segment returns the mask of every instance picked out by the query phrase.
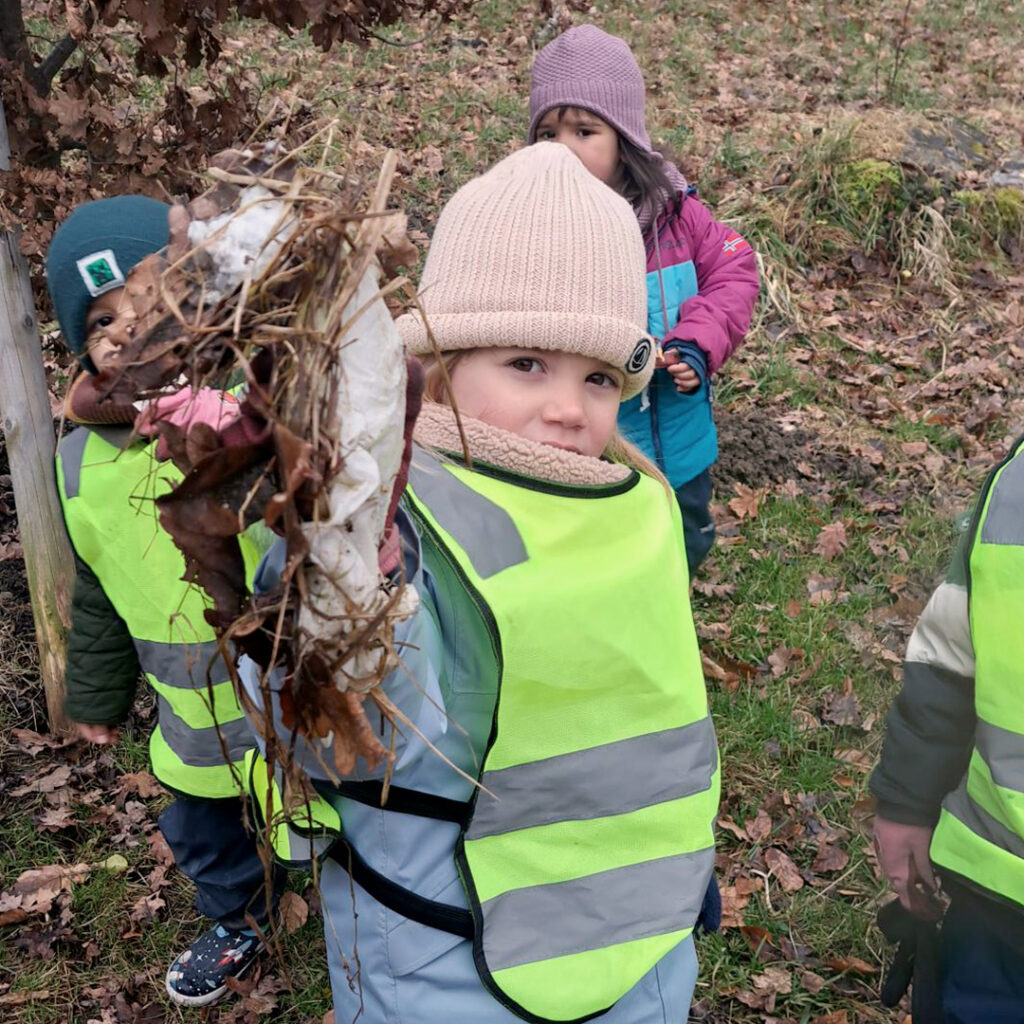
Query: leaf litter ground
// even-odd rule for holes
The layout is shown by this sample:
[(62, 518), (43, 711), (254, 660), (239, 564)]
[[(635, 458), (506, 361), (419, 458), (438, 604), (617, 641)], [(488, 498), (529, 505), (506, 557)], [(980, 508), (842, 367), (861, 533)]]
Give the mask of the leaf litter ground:
[[(423, 39), (413, 24), (384, 34), (393, 43), (321, 55), (301, 33), (287, 40), (260, 23), (233, 25), (224, 59), (256, 75), (269, 95), (289, 90), (345, 119), (367, 160), (379, 159), (388, 145), (400, 149), (398, 194), (423, 249), (440, 206), (457, 186), (521, 142), (531, 57), (561, 18), (593, 19), (631, 39), (648, 76), (651, 133), (678, 150), (701, 195), (748, 233), (765, 259), (765, 296), (753, 333), (719, 378), (717, 394), (721, 455), (715, 482), (719, 544), (695, 583), (695, 611), (725, 768), (719, 863), (727, 927), (702, 941), (695, 1020), (842, 1023), (901, 1019), (876, 1003), (884, 948), (871, 923), (885, 892), (872, 854), (866, 788), (907, 637), (955, 542), (955, 525), (990, 466), (1023, 425), (1024, 271), (1012, 208), (989, 196), (989, 176), (1022, 136), (1020, 30), (1008, 4), (979, 0), (969, 20), (917, 2), (734, 4), (599, 3), (590, 14), (493, 2)], [(187, 889), (162, 850), (154, 820), (167, 799), (146, 781), (145, 736), (153, 711), (144, 699), (115, 750), (51, 746), (41, 737), (42, 703), (28, 636), (30, 622), (6, 464), (0, 454), (0, 644), (2, 895), (0, 925), (0, 1001), (4, 1018), (21, 1022), (194, 1020), (162, 997), (162, 975), (172, 956), (201, 930)], [(293, 905), (283, 956), (231, 1004), (207, 1013), (209, 1021), (321, 1021), (329, 1006), (314, 895), (299, 876), (293, 886), (313, 907), (307, 918)], [(67, 370), (53, 358), (47, 364), (57, 393)]]

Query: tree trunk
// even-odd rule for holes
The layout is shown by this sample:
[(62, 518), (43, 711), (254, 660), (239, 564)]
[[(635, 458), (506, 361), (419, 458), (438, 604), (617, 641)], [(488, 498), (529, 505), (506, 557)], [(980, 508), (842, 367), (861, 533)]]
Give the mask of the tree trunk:
[[(0, 376), (0, 416), (8, 455), (40, 657), (40, 672), (45, 688), (51, 732), (64, 733), (70, 729), (63, 712), (66, 645), (66, 631), (70, 623), (71, 594), (74, 578), (74, 563), (57, 494), (54, 470), (55, 437), (33, 305), (28, 266), (20, 252), (17, 231), (0, 233)], [(9, 153), (3, 105), (0, 100), (0, 171), (9, 169)]]

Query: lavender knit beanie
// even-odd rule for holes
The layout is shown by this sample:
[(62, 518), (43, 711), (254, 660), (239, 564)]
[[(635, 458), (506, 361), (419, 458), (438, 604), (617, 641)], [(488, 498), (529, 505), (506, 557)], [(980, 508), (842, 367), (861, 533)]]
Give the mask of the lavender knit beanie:
[(565, 106), (586, 109), (596, 114), (645, 152), (651, 152), (652, 146), (645, 124), (646, 91), (642, 74), (627, 42), (588, 24), (571, 28), (544, 47), (536, 57), (531, 74), (529, 144), (535, 143), (538, 123), (550, 109)]
[[(641, 72), (627, 42), (588, 24), (571, 28), (548, 44), (537, 54), (531, 74), (529, 145), (535, 143), (539, 122), (549, 110), (558, 107), (578, 107), (596, 114), (644, 152), (655, 153), (645, 125), (646, 90)], [(675, 193), (687, 190), (687, 180), (671, 161), (660, 158), (663, 172)], [(646, 201), (635, 210), (642, 230), (646, 231), (654, 219), (657, 206)]]

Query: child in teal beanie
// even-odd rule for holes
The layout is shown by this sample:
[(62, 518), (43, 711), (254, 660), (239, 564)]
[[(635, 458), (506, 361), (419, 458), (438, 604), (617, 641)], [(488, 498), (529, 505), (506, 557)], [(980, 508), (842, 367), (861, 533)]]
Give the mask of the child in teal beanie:
[[(245, 829), (240, 791), (241, 761), (253, 742), (211, 627), (205, 622), (206, 595), (183, 581), (184, 561), (169, 535), (159, 526), (152, 501), (179, 483), (182, 474), (169, 462), (157, 460), (157, 441), (138, 437), (135, 406), (101, 400), (92, 377), (116, 367), (119, 345), (129, 338), (136, 314), (124, 291), (127, 276), (144, 258), (163, 249), (169, 240), (167, 204), (132, 194), (91, 202), (78, 207), (55, 233), (46, 261), (47, 283), (65, 342), (86, 371), (73, 385), (66, 404), (68, 418), (82, 425), (61, 439), (57, 459), (58, 488), (77, 566), (68, 648), (65, 709), (83, 738), (98, 744), (112, 744), (131, 708), (140, 671), (157, 693), (158, 721), (149, 743), (154, 774), (176, 797), (158, 821), (180, 870), (196, 884), (196, 909), (217, 922), (174, 960), (166, 979), (167, 993), (179, 1004), (202, 1006), (226, 994), (228, 979), (249, 971), (262, 950), (261, 939), (250, 923), (262, 926), (268, 918), (264, 870), (253, 834)], [(247, 565), (255, 566), (259, 553), (245, 536), (239, 540)], [(285, 882), (283, 872), (276, 872), (270, 901), (275, 904)]]

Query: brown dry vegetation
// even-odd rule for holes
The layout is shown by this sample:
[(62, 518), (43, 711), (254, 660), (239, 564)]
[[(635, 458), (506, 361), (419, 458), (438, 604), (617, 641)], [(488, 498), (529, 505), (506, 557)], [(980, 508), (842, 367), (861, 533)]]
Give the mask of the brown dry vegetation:
[[(992, 463), (1023, 427), (1024, 191), (992, 185), (992, 173), (1024, 136), (1024, 36), (1011, 1), (928, 5), (920, 0), (802, 0), (598, 3), (587, 12), (489, 0), (447, 26), (389, 28), (368, 50), (338, 49), (324, 56), (302, 33), (289, 38), (259, 22), (232, 24), (213, 84), (196, 77), (176, 83), (198, 104), (230, 69), (266, 99), (278, 95), (344, 121), (354, 151), (371, 162), (391, 146), (400, 150), (399, 198), (423, 247), (440, 206), (458, 185), (521, 142), (531, 57), (562, 19), (591, 20), (630, 39), (648, 77), (650, 133), (680, 154), (683, 169), (721, 216), (745, 230), (763, 256), (766, 291), (751, 338), (720, 375), (717, 392), (722, 454), (717, 477), (720, 544), (696, 584), (695, 609), (723, 757), (724, 800), (719, 863), (729, 927), (701, 943), (702, 970), (694, 1016), (712, 1022), (769, 1020), (834, 1024), (901, 1019), (876, 1003), (884, 946), (870, 924), (885, 893), (870, 850), (866, 777), (877, 751), (905, 640), (953, 545), (955, 524)], [(162, 996), (162, 975), (171, 956), (201, 926), (188, 908), (188, 891), (150, 838), (162, 799), (143, 777), (146, 706), (117, 750), (50, 749), (21, 729), (41, 728), (9, 489), (0, 463), (0, 757), (0, 892), (26, 870), (56, 863), (97, 865), (120, 853), (128, 865), (94, 869), (0, 935), (0, 1016), (26, 1023), (185, 1020)], [(292, 936), (253, 994), (209, 1015), (209, 1020), (319, 1021), (328, 1006), (315, 916)], [(158, 103), (163, 83), (140, 79), (142, 105)], [(65, 385), (59, 357), (49, 366), (55, 394)], [(86, 173), (72, 152), (67, 172)]]

